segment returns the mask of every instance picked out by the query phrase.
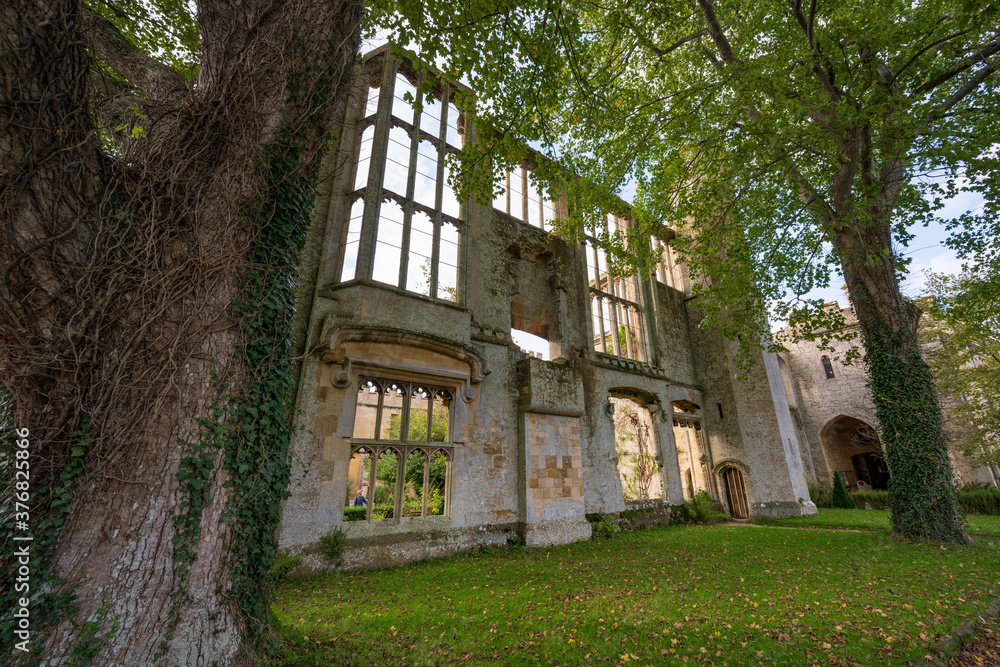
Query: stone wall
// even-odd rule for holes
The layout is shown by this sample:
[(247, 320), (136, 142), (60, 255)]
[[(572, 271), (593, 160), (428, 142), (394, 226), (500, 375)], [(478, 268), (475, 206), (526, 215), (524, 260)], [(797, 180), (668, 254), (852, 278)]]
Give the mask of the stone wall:
[[(390, 86), (398, 73), (416, 76), (382, 49), (359, 65), (358, 93), (329, 160), (304, 258), (299, 296), (301, 370), (297, 393), (292, 495), (284, 504), (278, 544), (284, 553), (301, 555), (304, 571), (324, 569), (318, 538), (334, 529), (346, 532), (345, 569), (379, 567), (505, 542), (518, 534), (527, 544), (548, 545), (589, 538), (591, 530), (585, 514), (628, 512), (615, 442), (614, 399), (628, 400), (641, 411), (655, 461), (655, 485), (664, 498), (646, 501), (661, 508), (684, 501), (674, 424), (683, 421), (697, 435), (684, 450), (700, 489), (719, 497), (721, 471), (730, 465), (743, 471), (755, 513), (807, 513), (812, 509), (799, 503), (802, 472), (792, 422), (780, 376), (763, 357), (756, 372), (757, 392), (747, 392), (723, 357), (727, 344), (698, 327), (699, 314), (688, 306), (689, 294), (650, 277), (636, 280), (638, 305), (645, 323), (640, 361), (597, 352), (590, 310), (592, 281), (588, 276), (585, 248), (475, 201), (463, 202), (457, 226), (461, 234), (458, 288), (437, 298), (415, 293), (409, 283), (392, 285), (375, 280), (373, 248), (381, 241), (378, 208), (390, 195), (379, 194), (390, 126), (426, 139), (423, 129), (391, 118), (393, 101), (362, 109), (370, 81)], [(448, 436), (442, 441), (412, 441), (404, 424), (415, 423), (427, 388), (446, 395)], [(373, 145), (367, 182), (357, 183), (350, 168), (333, 169), (357, 151), (360, 128), (370, 126)], [(512, 326), (546, 338), (552, 362), (529, 357), (511, 341)], [(403, 464), (411, 452), (449, 457), (445, 472), (424, 467), (424, 478)], [(367, 488), (359, 477), (375, 480), (367, 500), (381, 509), (344, 514), (348, 493)], [(413, 393), (393, 395), (394, 413), (378, 418), (377, 398), (363, 393), (367, 381), (383, 390)], [(401, 455), (389, 493), (391, 470), (379, 468), (375, 458), (383, 452)], [(347, 251), (359, 253), (355, 275), (340, 281)], [(684, 266), (659, 274), (687, 290)], [(377, 401), (354, 428), (360, 389), (363, 401)], [(440, 515), (421, 516), (421, 503), (431, 507), (430, 493), (441, 503)], [(377, 419), (394, 420), (396, 431), (383, 429), (370, 438)], [(418, 206), (408, 198), (400, 204), (405, 220)], [(459, 121), (467, 142), (475, 140), (471, 124)], [(444, 166), (439, 164), (438, 201), (443, 201)], [(443, 225), (443, 213), (424, 208), (425, 215)], [(358, 201), (365, 202), (364, 212), (348, 220)], [(568, 205), (562, 200), (554, 206), (563, 215)]]
[[(787, 366), (786, 386), (791, 386), (790, 400), (792, 417), (804, 443), (803, 459), (809, 480), (827, 486), (831, 484), (834, 471), (851, 470), (851, 456), (875, 450), (852, 434), (858, 422), (876, 429), (878, 425), (865, 367), (856, 318), (851, 308), (842, 309), (848, 331), (855, 332), (855, 341), (832, 341), (832, 351), (821, 349), (818, 344), (807, 341), (785, 342), (787, 351), (781, 353), (781, 362)], [(959, 451), (952, 449), (950, 454), (958, 482), (992, 482), (992, 476), (987, 468), (977, 468)], [(858, 358), (848, 365), (843, 362), (853, 349)], [(823, 358), (828, 360), (833, 377), (828, 377)], [(841, 308), (836, 302), (830, 302), (826, 308)], [(784, 334), (787, 340), (791, 333), (786, 330)]]

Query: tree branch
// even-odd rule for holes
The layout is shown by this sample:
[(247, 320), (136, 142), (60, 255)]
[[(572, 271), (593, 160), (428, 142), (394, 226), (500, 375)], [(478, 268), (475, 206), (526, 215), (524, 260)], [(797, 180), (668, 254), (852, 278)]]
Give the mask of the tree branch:
[(992, 63), (988, 63), (985, 67), (978, 72), (963, 86), (946, 100), (941, 107), (941, 112), (946, 112), (976, 89), (987, 78), (996, 70)]
[(186, 95), (189, 91), (187, 81), (171, 67), (157, 61), (134, 46), (113, 24), (100, 14), (83, 7), (83, 25), (91, 49), (96, 56), (147, 96), (161, 99)]
[(842, 93), (833, 83), (828, 70), (824, 70), (820, 63), (823, 58), (823, 54), (814, 40), (813, 27), (812, 23), (815, 13), (815, 1), (810, 8), (810, 16), (808, 20), (803, 14), (801, 8), (801, 0), (794, 0), (791, 5), (792, 14), (802, 29), (813, 57), (813, 64), (812, 69), (825, 93), (830, 100), (836, 102), (841, 99)]
[(993, 55), (1000, 51), (1000, 40), (996, 40), (980, 48), (975, 55), (969, 58), (958, 66), (947, 72), (940, 74), (917, 88), (911, 96), (921, 95), (932, 91), (939, 86), (952, 79), (976, 64), (978, 62), (987, 62), (988, 67), (991, 67), (986, 60), (989, 56)]
[(656, 54), (659, 58), (663, 58), (678, 48), (707, 34), (707, 29), (703, 29), (679, 39), (673, 43), (665, 47), (659, 47), (655, 43), (649, 36), (643, 33), (632, 23), (624, 20), (623, 17), (622, 24), (630, 30), (631, 30), (641, 44)]
[(919, 50), (898, 70), (894, 74), (894, 78), (898, 80), (898, 77), (916, 61), (921, 56), (929, 50), (963, 35), (971, 32), (971, 29), (966, 29), (948, 35), (932, 42)]
[(723, 62), (732, 66), (738, 62), (731, 44), (726, 36), (720, 24), (709, 0), (698, 0), (698, 6), (702, 9), (702, 14), (706, 24), (706, 30), (713, 41)]

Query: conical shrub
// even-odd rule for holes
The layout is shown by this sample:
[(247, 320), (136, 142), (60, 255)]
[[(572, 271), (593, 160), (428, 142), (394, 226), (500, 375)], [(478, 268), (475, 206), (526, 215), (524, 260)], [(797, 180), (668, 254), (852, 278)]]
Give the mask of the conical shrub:
[(851, 499), (848, 491), (838, 471), (835, 471), (833, 484), (832, 499), (831, 504), (833, 508), (853, 509), (854, 505)]

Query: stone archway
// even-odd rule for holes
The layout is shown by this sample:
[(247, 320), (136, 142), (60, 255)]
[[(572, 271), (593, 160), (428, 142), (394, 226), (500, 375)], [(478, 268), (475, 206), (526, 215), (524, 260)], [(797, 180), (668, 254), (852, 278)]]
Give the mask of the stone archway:
[(821, 431), (820, 437), (832, 479), (833, 471), (839, 471), (846, 485), (852, 489), (857, 489), (859, 480), (872, 489), (886, 489), (889, 476), (882, 455), (880, 442), (876, 430), (869, 424), (859, 419), (844, 415), (840, 415), (828, 421)]

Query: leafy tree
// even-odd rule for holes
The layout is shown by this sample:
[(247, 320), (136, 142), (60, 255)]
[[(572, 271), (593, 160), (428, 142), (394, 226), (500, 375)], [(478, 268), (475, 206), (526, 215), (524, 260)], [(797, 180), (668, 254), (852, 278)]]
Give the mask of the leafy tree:
[[(429, 485), (431, 489), (443, 490), (445, 483), (445, 479), (447, 468), (447, 460), (442, 456), (434, 456), (430, 458), (429, 481)], [(423, 486), (424, 464), (424, 459), (419, 457), (410, 457), (407, 462), (405, 473), (405, 480), (414, 490), (419, 489)]]
[(848, 491), (839, 471), (835, 471), (834, 475), (832, 496), (831, 505), (834, 508), (853, 509), (854, 505), (851, 499)]
[[(535, 173), (566, 188), (575, 207), (559, 230), (571, 238), (594, 215), (617, 206), (607, 195), (634, 180), (638, 186), (635, 232), (599, 239), (616, 253), (615, 271), (649, 270), (648, 235), (665, 236), (660, 220), (680, 229), (675, 248), (688, 262), (705, 322), (739, 343), (738, 360), (747, 370), (760, 340), (770, 340), (765, 310), (789, 317), (802, 335), (826, 337), (838, 330), (839, 313), (823, 311), (821, 301), (804, 302), (801, 295), (828, 283), (831, 266), (842, 270), (858, 318), (891, 481), (894, 533), (964, 543), (934, 384), (917, 342), (918, 308), (900, 294), (898, 277), (907, 263), (899, 251), (909, 239), (908, 224), (933, 222), (945, 196), (976, 188), (993, 201), (996, 194), (994, 135), (998, 98), (993, 58), (999, 51), (995, 5), (975, 1), (914, 3), (901, 1), (844, 3), (668, 1), (654, 4), (521, 1), (513, 4), (473, 0), (448, 10), (402, 5), (385, 18), (400, 44), (419, 44), (421, 55), (453, 73), (463, 72), (484, 102), (478, 105), (480, 146), (466, 149), (460, 170), (464, 185), (475, 192), (491, 189), (490, 167), (525, 157), (520, 142), (535, 141), (555, 162), (542, 161)], [(999, 223), (984, 216), (965, 216), (954, 243), (964, 252), (998, 246), (983, 233)], [(943, 175), (945, 184), (920, 178), (928, 174)]]
[[(328, 133), (342, 107), (360, 40), (362, 5), (354, 0), (224, 3), (217, 0), (172, 1), (9, 0), (0, 10), (0, 226), (0, 382), (13, 400), (13, 422), (30, 433), (32, 563), (29, 594), (14, 592), (11, 567), (0, 574), (0, 655), (11, 658), (13, 595), (31, 597), (32, 649), (44, 663), (67, 663), (83, 654), (95, 664), (163, 665), (250, 663), (268, 624), (269, 579), (278, 514), (289, 480), (287, 401), (292, 380), (290, 341), (298, 257), (312, 208), (312, 187)], [(15, 526), (4, 524), (3, 561), (9, 563)], [(2, 505), (11, 507), (8, 483)]]
[(1000, 465), (1000, 403), (996, 400), (1000, 393), (1000, 282), (995, 275), (969, 271), (957, 276), (928, 274), (927, 284), (932, 297), (928, 304), (920, 332), (923, 343), (949, 418), (953, 423), (952, 434), (961, 450), (979, 466), (992, 466), (995, 475)]

